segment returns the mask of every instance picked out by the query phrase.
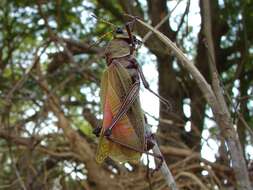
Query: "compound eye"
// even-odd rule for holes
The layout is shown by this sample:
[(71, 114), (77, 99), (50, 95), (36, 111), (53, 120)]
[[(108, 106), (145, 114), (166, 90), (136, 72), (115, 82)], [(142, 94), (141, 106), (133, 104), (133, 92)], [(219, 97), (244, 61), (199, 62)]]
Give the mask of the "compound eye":
[(123, 28), (118, 27), (116, 30), (116, 33), (119, 34), (123, 34), (124, 33), (122, 29)]

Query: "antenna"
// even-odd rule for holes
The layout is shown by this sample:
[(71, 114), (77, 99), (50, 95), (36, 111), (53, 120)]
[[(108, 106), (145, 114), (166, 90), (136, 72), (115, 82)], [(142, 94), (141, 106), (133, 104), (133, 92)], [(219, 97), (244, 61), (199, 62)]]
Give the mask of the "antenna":
[(115, 28), (117, 28), (117, 26), (110, 22), (104, 19), (100, 18), (93, 14), (91, 14), (91, 16), (99, 21), (107, 24)]
[(114, 32), (112, 31), (114, 30), (107, 32), (98, 38), (98, 40), (97, 40), (87, 48), (89, 49), (94, 46), (100, 44), (103, 38), (104, 38), (108, 35)]
[(100, 42), (101, 44), (102, 39), (106, 37), (108, 35), (114, 32), (115, 29), (118, 28), (117, 26), (110, 22), (104, 19), (98, 17), (94, 14), (91, 14), (92, 17), (99, 21), (107, 24), (113, 27), (114, 29), (114, 30), (107, 32), (100, 37), (99, 38), (99, 39), (88, 47), (88, 49), (94, 46), (99, 44)]

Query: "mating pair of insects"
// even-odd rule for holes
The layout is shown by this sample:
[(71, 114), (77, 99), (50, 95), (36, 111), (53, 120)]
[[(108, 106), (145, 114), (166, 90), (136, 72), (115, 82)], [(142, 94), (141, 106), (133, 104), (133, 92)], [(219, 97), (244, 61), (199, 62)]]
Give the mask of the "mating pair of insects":
[(148, 152), (155, 144), (153, 135), (146, 129), (145, 124), (146, 124), (143, 111), (141, 108), (139, 97), (140, 83), (142, 81), (145, 88), (158, 97), (165, 104), (169, 105), (168, 101), (160, 96), (150, 89), (142, 71), (135, 58), (136, 51), (141, 43), (132, 32), (134, 23), (137, 21), (135, 19), (125, 24), (125, 29), (117, 27), (114, 32), (114, 39), (110, 41), (105, 50), (105, 56), (108, 68), (104, 72), (101, 79), (101, 99), (103, 114), (103, 122), (102, 127), (95, 128), (93, 132), (96, 136), (100, 138), (97, 151), (96, 159), (98, 163), (102, 163), (107, 156), (116, 161), (123, 162), (139, 160), (143, 152), (154, 157), (160, 161), (156, 169), (159, 169), (163, 161), (163, 156)]

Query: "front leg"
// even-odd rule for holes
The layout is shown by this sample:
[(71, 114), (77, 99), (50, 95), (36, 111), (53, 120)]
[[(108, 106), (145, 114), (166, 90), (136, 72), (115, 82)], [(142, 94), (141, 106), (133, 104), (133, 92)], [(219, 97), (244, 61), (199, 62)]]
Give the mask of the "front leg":
[(162, 103), (166, 105), (168, 110), (171, 110), (172, 108), (171, 104), (168, 100), (163, 97), (159, 95), (151, 89), (146, 79), (140, 66), (137, 64), (138, 65), (137, 70), (138, 68), (138, 72), (140, 75), (140, 77), (142, 81), (145, 88), (159, 98)]

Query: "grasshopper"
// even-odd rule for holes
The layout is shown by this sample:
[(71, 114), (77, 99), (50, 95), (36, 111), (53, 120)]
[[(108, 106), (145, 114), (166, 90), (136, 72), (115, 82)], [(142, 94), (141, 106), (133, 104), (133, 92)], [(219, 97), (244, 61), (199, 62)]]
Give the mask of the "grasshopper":
[(151, 90), (148, 83), (145, 78), (141, 68), (137, 62), (135, 55), (137, 48), (141, 43), (132, 32), (133, 27), (135, 20), (125, 23), (125, 30), (122, 28), (116, 28), (114, 38), (107, 46), (105, 50), (105, 57), (107, 64), (107, 68), (104, 72), (101, 79), (101, 93), (100, 91), (103, 114), (103, 122), (102, 127), (95, 128), (93, 132), (97, 137), (100, 137), (96, 156), (97, 163), (102, 163), (107, 156), (115, 160), (121, 162), (139, 160), (143, 152), (154, 157), (155, 158), (160, 160), (159, 167), (163, 161), (162, 156), (147, 152), (154, 147), (154, 138), (145, 128), (145, 121), (143, 112), (141, 108), (139, 97), (140, 83), (142, 81), (145, 88), (158, 97), (165, 104), (169, 105), (168, 101)]

